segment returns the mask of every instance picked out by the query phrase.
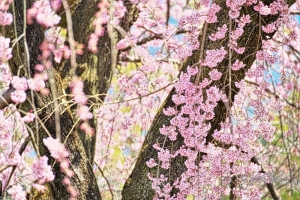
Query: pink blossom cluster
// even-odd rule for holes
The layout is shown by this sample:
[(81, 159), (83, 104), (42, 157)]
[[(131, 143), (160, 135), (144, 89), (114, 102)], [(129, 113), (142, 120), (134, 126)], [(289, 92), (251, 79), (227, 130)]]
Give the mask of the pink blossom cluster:
[(267, 24), (266, 26), (262, 26), (262, 30), (267, 33), (272, 33), (273, 32), (277, 29), (274, 24), (275, 23), (270, 23), (272, 24)]
[(19, 184), (15, 185), (14, 185), (9, 189), (7, 191), (11, 196), (12, 199), (17, 200), (24, 200), (28, 199), (26, 198), (27, 194), (26, 196), (26, 191), (24, 191), (23, 187)]
[(52, 5), (55, 5), (55, 7), (53, 8), (57, 9), (59, 8), (58, 4), (60, 4), (56, 1), (43, 0), (39, 0), (34, 2), (31, 8), (27, 10), (27, 22), (28, 24), (32, 24), (34, 19), (36, 19), (37, 23), (38, 23), (43, 26), (47, 27), (51, 27), (56, 25), (60, 22), (61, 18), (60, 16), (55, 13), (52, 7)]
[[(47, 75), (44, 71), (43, 73), (35, 73), (33, 78), (27, 79), (27, 81), (29, 89), (36, 91), (38, 91), (42, 93), (43, 94), (48, 94), (48, 92), (49, 92), (47, 88), (44, 87), (46, 87), (45, 82), (46, 81), (48, 80), (48, 76)], [(40, 66), (42, 66), (41, 64)]]
[(7, 13), (6, 11), (4, 12), (0, 10), (0, 25), (2, 26), (6, 26), (11, 24), (13, 20), (12, 18), (13, 18), (11, 13)]
[(93, 115), (89, 110), (88, 106), (86, 106), (88, 100), (84, 92), (83, 93), (83, 88), (84, 84), (83, 81), (77, 78), (74, 78), (72, 82), (70, 84), (71, 93), (73, 94), (73, 98), (76, 103), (78, 104), (78, 108), (77, 113), (79, 117), (82, 121), (85, 121), (80, 125), (80, 129), (84, 131), (84, 132), (88, 134), (92, 134), (94, 133), (94, 129), (89, 125), (88, 120), (93, 118)]
[(15, 88), (15, 91), (11, 93), (11, 99), (16, 103), (21, 103), (25, 101), (27, 96), (25, 91), (28, 89), (27, 79), (24, 77), (21, 78), (17, 76), (14, 76), (11, 81), (12, 86)]
[(13, 20), (13, 18), (12, 14), (7, 12), (7, 9), (8, 11), (10, 5), (12, 2), (12, 0), (4, 0), (0, 2), (0, 26), (6, 26), (11, 24)]
[(228, 46), (232, 48), (235, 52), (239, 54), (243, 54), (245, 49), (244, 47), (239, 47), (237, 41), (243, 34), (244, 32), (244, 26), (249, 23), (251, 22), (250, 17), (249, 15), (242, 15), (240, 18), (235, 20), (237, 22), (238, 26), (237, 28), (230, 33), (230, 42)]
[(215, 81), (220, 79), (222, 75), (223, 74), (216, 69), (213, 69), (213, 70), (209, 72), (210, 79)]
[[(125, 182), (131, 171), (139, 152), (145, 137), (146, 132), (149, 130), (149, 126), (154, 118), (157, 110), (173, 86), (165, 88), (177, 75), (176, 68), (171, 63), (154, 60), (152, 55), (145, 51), (145, 48), (141, 47), (138, 53), (144, 63), (138, 68), (130, 64), (121, 67), (122, 74), (117, 74), (113, 77), (113, 81), (111, 87), (108, 92), (103, 105), (96, 112), (96, 116), (98, 120), (98, 130), (100, 130), (99, 137), (97, 137), (97, 143), (101, 143), (102, 145), (97, 146), (97, 155), (95, 159), (98, 164), (102, 169), (106, 176), (111, 176), (110, 187), (117, 187)], [(107, 184), (103, 177), (99, 179), (100, 187), (105, 188), (103, 192), (108, 191)], [(116, 193), (119, 197), (120, 193)]]
[(206, 56), (204, 60), (203, 62), (202, 60), (202, 65), (205, 66), (209, 66), (207, 67), (213, 68), (217, 66), (225, 57), (227, 54), (227, 52), (224, 47), (222, 47), (219, 49), (207, 50), (206, 52)]
[(37, 182), (32, 184), (33, 187), (40, 191), (44, 192), (45, 188), (46, 189), (43, 185), (44, 184), (47, 182), (49, 182), (53, 181), (55, 177), (52, 171), (51, 165), (50, 167), (48, 164), (48, 157), (44, 156), (43, 156), (36, 160), (35, 160), (32, 166), (32, 174), (34, 178)]
[(21, 155), (15, 150), (13, 150), (10, 154), (5, 156), (6, 158), (7, 163), (12, 166), (18, 166), (16, 165), (20, 164), (21, 160)]
[(93, 24), (95, 27), (94, 33), (91, 34), (88, 43), (88, 49), (93, 52), (96, 53), (98, 50), (97, 44), (98, 44), (99, 37), (103, 36), (105, 32), (105, 28), (102, 26), (108, 23), (108, 17), (109, 19), (108, 12), (109, 2), (106, 0), (105, 0), (98, 4), (98, 8), (101, 9), (95, 14), (95, 18), (96, 18), (93, 22)]
[(236, 71), (244, 67), (245, 65), (243, 62), (237, 59), (236, 60), (233, 64), (232, 63), (231, 69), (235, 71)]
[(174, 49), (175, 53), (174, 53), (173, 57), (178, 59), (183, 60), (192, 55), (192, 51), (199, 48), (199, 42), (197, 38), (198, 38), (200, 32), (198, 27), (202, 27), (205, 21), (206, 16), (207, 14), (207, 10), (203, 9), (204, 10), (196, 10), (189, 12), (186, 9), (185, 11), (180, 19), (178, 24), (178, 28), (180, 28), (188, 30), (184, 37), (183, 41), (181, 41), (173, 37), (175, 39), (169, 40), (167, 41), (171, 44), (169, 44), (169, 49), (172, 50)]
[(35, 114), (31, 112), (29, 112), (22, 118), (24, 122), (32, 122), (35, 118)]
[(273, 64), (277, 61), (277, 57), (276, 55), (272, 55), (266, 51), (262, 50), (258, 51), (257, 51), (256, 55), (256, 59), (260, 61), (266, 61), (272, 64)]
[[(153, 73), (158, 71), (159, 67), (159, 62), (156, 62), (156, 61), (149, 53), (146, 49), (141, 47), (137, 47), (136, 50), (139, 57), (143, 59), (143, 65), (140, 69), (146, 73)], [(138, 74), (137, 76), (134, 77), (134, 80), (138, 80), (139, 78)], [(143, 79), (141, 76), (140, 78), (143, 80)]]
[(84, 84), (82, 80), (77, 78), (75, 79), (70, 83), (70, 87), (71, 91), (74, 96), (74, 101), (79, 104), (83, 104), (83, 105), (87, 103), (88, 100), (84, 92), (83, 91)]
[(62, 4), (61, 0), (50, 0), (50, 4), (51, 6), (54, 11), (57, 11), (61, 8)]
[[(226, 4), (229, 9), (230, 7), (229, 16), (233, 19), (235, 19), (239, 17), (240, 15), (240, 11), (242, 7), (247, 1), (245, 0), (236, 1), (232, 0), (226, 0)], [(255, 2), (251, 1), (253, 2), (250, 1), (249, 3), (249, 0), (247, 5), (249, 6)]]
[(48, 78), (47, 74), (45, 72), (43, 73), (36, 73), (33, 78), (29, 79), (27, 79), (24, 77), (20, 77), (16, 76), (12, 77), (11, 81), (10, 82), (12, 86), (15, 90), (11, 93), (11, 99), (16, 103), (23, 103), (26, 99), (27, 97), (26, 90), (29, 89), (36, 91), (39, 91), (45, 94), (47, 94), (48, 90), (45, 87), (45, 82)]
[[(1, 151), (0, 158), (0, 166), (4, 166), (8, 165), (8, 168), (0, 172), (0, 181), (2, 184), (2, 188), (0, 188), (3, 191), (7, 190), (11, 197), (17, 199), (26, 199), (26, 192), (23, 184), (19, 184), (28, 179), (28, 174), (30, 174), (30, 168), (24, 160), (24, 155), (20, 155), (19, 150), (21, 146), (28, 134), (25, 126), (22, 122), (22, 118), (14, 105), (11, 105), (0, 111), (0, 120), (4, 122), (0, 124), (0, 147)], [(12, 167), (16, 167), (14, 171), (12, 171)], [(26, 151), (30, 148), (26, 148), (25, 152)]]
[(38, 58), (42, 64), (36, 64), (34, 67), (36, 71), (32, 78), (28, 78), (27, 80), (28, 88), (31, 90), (39, 92), (46, 95), (49, 93), (49, 89), (45, 87), (47, 86), (46, 85), (45, 81), (47, 81), (49, 77), (45, 69), (51, 67), (51, 62), (47, 60), (51, 54), (51, 51), (49, 50), (49, 46), (47, 42), (45, 41), (43, 41), (39, 48), (41, 51), (41, 55), (38, 56)]
[(4, 11), (8, 10), (10, 5), (13, 1), (14, 0), (2, 0), (0, 3), (0, 10)]
[[(70, 155), (65, 146), (58, 140), (60, 139), (55, 139), (51, 137), (43, 138), (43, 142), (49, 151), (50, 151), (51, 157), (53, 157), (56, 161), (60, 163), (60, 171), (67, 175), (65, 177), (63, 180), (63, 184), (65, 184), (70, 195), (70, 196), (69, 200), (75, 200), (77, 196), (77, 192), (73, 185), (72, 184), (70, 179), (74, 174), (74, 173), (70, 168), (70, 164), (68, 159), (69, 155)], [(49, 168), (48, 170), (46, 163), (48, 159), (47, 160), (47, 157), (41, 159), (43, 160), (39, 161), (44, 164), (42, 167), (40, 163), (37, 163), (38, 167), (40, 167), (44, 174), (48, 175), (50, 177), (49, 178), (45, 180), (50, 180), (52, 177), (50, 170)], [(39, 185), (36, 184), (32, 186), (42, 190), (45, 189)], [(38, 173), (38, 177), (40, 177), (42, 173)], [(43, 174), (43, 178), (42, 180), (46, 179), (45, 178)]]
[(47, 40), (43, 42), (40, 49), (42, 50), (42, 55), (44, 55), (43, 59), (47, 59), (48, 57), (47, 58), (48, 54), (50, 57), (50, 51), (53, 53), (55, 62), (60, 63), (62, 58), (67, 59), (69, 59), (71, 54), (71, 52), (68, 46), (66, 45), (64, 45), (66, 39), (66, 35), (64, 35), (66, 31), (66, 29), (56, 26), (51, 26), (45, 33), (46, 39)]
[(220, 6), (214, 3), (209, 7), (208, 13), (207, 11), (207, 15), (206, 22), (209, 23), (213, 23), (217, 22), (217, 17), (216, 15), (220, 10), (221, 9)]
[(1, 65), (0, 63), (0, 72), (1, 74), (0, 79), (0, 83), (1, 83), (3, 88), (4, 88), (8, 87), (12, 78), (11, 73), (9, 67), (10, 66), (6, 63), (2, 63)]
[(60, 139), (55, 139), (51, 137), (47, 137), (49, 138), (44, 138), (43, 141), (44, 144), (48, 149), (52, 157), (58, 161), (58, 162), (62, 162), (64, 159), (69, 157), (69, 153), (66, 148), (59, 140)]
[(228, 29), (226, 24), (225, 23), (222, 27), (218, 27), (217, 32), (213, 34), (210, 36), (209, 35), (210, 40), (214, 41), (225, 38), (226, 32), (227, 34)]
[[(162, 2), (161, 4), (157, 4), (157, 2), (153, 0), (150, 0), (146, 2), (141, 2), (136, 6), (140, 10), (138, 19), (134, 23), (134, 28), (130, 32), (130, 37), (126, 38), (122, 41), (119, 44), (120, 49), (123, 49), (131, 44), (136, 44), (140, 40), (150, 37), (160, 36), (160, 38), (165, 38), (164, 40), (160, 39), (151, 41), (146, 44), (147, 47), (154, 46), (159, 46), (164, 49), (170, 52), (170, 57), (173, 58), (182, 60), (191, 55), (193, 50), (199, 48), (199, 43), (197, 39), (199, 35), (199, 29), (203, 24), (205, 20), (204, 16), (206, 12), (202, 10), (188, 10), (184, 9), (181, 5), (185, 5), (186, 3), (179, 2), (174, 2), (170, 7), (171, 14), (173, 18), (173, 10), (179, 13), (175, 17), (179, 20), (178, 27), (170, 23), (168, 26), (164, 26), (166, 21), (165, 17), (166, 2)], [(179, 40), (175, 33), (179, 30), (177, 28), (188, 30), (183, 39), (184, 40)], [(155, 57), (166, 57), (161, 53)], [(167, 42), (167, 46), (163, 45)]]
[(120, 19), (124, 17), (124, 16), (127, 11), (126, 7), (124, 5), (123, 1), (114, 1), (114, 13), (113, 17), (115, 18), (109, 20), (114, 21), (110, 23), (118, 24), (120, 23)]
[[(200, 170), (208, 172), (208, 168), (200, 169), (203, 163), (207, 163), (209, 161), (204, 160), (202, 164), (197, 165), (196, 163), (197, 155), (199, 151), (210, 153), (205, 144), (205, 138), (210, 127), (210, 124), (206, 124), (206, 120), (211, 120), (214, 116), (214, 109), (217, 105), (219, 101), (227, 101), (225, 96), (214, 86), (209, 86), (210, 81), (204, 80), (202, 84), (196, 85), (190, 82), (191, 77), (196, 75), (198, 71), (197, 68), (188, 67), (187, 72), (180, 75), (179, 81), (175, 84), (176, 94), (173, 95), (172, 99), (176, 106), (167, 108), (163, 111), (165, 115), (172, 117), (169, 125), (164, 125), (160, 130), (161, 134), (165, 135), (172, 141), (176, 140), (179, 133), (184, 139), (184, 145), (179, 149), (171, 153), (169, 149), (164, 149), (164, 147), (157, 144), (153, 147), (158, 150), (158, 159), (161, 167), (167, 169), (171, 167), (170, 165), (171, 159), (179, 155), (187, 157), (187, 161), (185, 163), (187, 169), (177, 181), (172, 184), (167, 184), (167, 177), (162, 176), (154, 178), (149, 175), (151, 180), (153, 181), (152, 187), (156, 192), (156, 198), (180, 199), (185, 198), (187, 194), (193, 193), (198, 194), (205, 195), (204, 188), (216, 181), (216, 179), (211, 180), (211, 176), (216, 177), (214, 171), (219, 164), (216, 159), (216, 163), (211, 166), (211, 171), (208, 175), (209, 180), (205, 180), (205, 176), (197, 177), (199, 174), (203, 175)], [(152, 158), (147, 163), (147, 167), (154, 167), (159, 164)], [(214, 159), (218, 158), (219, 162), (225, 162), (220, 160), (220, 149), (218, 149), (219, 154), (210, 154)], [(177, 188), (180, 192), (171, 196), (170, 192), (173, 188)], [(205, 182), (206, 186), (199, 186), (197, 192), (194, 187), (195, 185), (199, 185), (201, 182)], [(202, 94), (204, 91), (206, 95), (206, 99), (204, 99)], [(225, 172), (224, 170), (224, 175), (229, 174), (229, 171)], [(181, 109), (177, 111), (177, 110), (180, 105)], [(224, 165), (221, 168), (225, 170)], [(230, 170), (228, 166), (226, 170)]]
[(168, 179), (169, 178), (165, 177), (162, 173), (159, 178), (158, 176), (157, 178), (151, 176), (153, 175), (149, 174), (148, 173), (148, 178), (152, 181), (152, 185), (151, 185), (153, 189), (157, 192), (157, 196), (154, 197), (154, 200), (158, 200), (162, 198), (158, 198), (161, 197), (165, 199), (173, 200), (177, 199), (170, 195), (170, 193), (172, 189), (175, 185), (175, 183), (172, 187), (170, 183), (166, 183)]
[(264, 3), (260, 1), (259, 1), (258, 5), (254, 6), (254, 10), (258, 12), (262, 15), (274, 15), (280, 13), (280, 14), (284, 14), (284, 12), (288, 10), (288, 5), (284, 2), (286, 1), (281, 0), (277, 0), (273, 2), (269, 5), (264, 5)]
[(10, 40), (9, 38), (6, 38), (2, 36), (0, 36), (0, 62), (1, 66), (2, 64), (7, 62), (12, 56), (12, 50), (9, 46)]

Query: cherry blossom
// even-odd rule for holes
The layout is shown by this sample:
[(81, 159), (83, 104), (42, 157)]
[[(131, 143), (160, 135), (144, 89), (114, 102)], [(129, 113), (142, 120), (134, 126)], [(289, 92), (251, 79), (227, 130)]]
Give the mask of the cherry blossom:
[[(47, 162), (48, 162), (48, 157), (44, 156), (41, 157), (33, 163), (32, 168), (33, 173), (33, 177), (37, 180), (39, 184), (44, 184), (44, 183), (53, 181), (54, 179), (55, 178), (51, 168), (51, 166), (49, 166)], [(44, 187), (40, 188), (43, 189), (43, 188)]]
[(22, 186), (19, 184), (12, 186), (7, 192), (11, 195), (12, 199), (17, 200), (26, 200), (26, 191), (24, 191)]

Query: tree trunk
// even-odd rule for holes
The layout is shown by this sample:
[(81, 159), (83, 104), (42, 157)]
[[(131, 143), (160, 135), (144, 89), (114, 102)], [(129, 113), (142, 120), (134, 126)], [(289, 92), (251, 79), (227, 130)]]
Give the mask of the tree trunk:
[[(153, 145), (157, 143), (163, 143), (166, 137), (160, 134), (159, 129), (164, 125), (169, 125), (171, 118), (163, 114), (162, 109), (174, 106), (172, 100), (172, 96), (176, 91), (173, 89), (157, 114), (147, 135), (143, 144), (142, 149), (136, 163), (135, 167), (126, 182), (122, 192), (122, 200), (142, 199), (146, 200), (153, 199), (155, 193), (151, 186), (151, 182), (148, 177), (148, 173), (153, 174), (157, 173), (157, 168), (148, 168), (145, 162), (152, 158), (157, 160), (157, 150), (153, 148)], [(242, 14), (249, 14), (252, 21), (244, 27), (244, 33), (238, 41), (239, 46), (245, 47), (245, 51), (243, 55), (233, 54), (232, 59), (233, 63), (237, 59), (242, 60), (246, 66), (238, 71), (232, 71), (232, 83), (240, 81), (245, 77), (245, 72), (250, 68), (254, 61), (256, 53), (261, 47), (261, 40), (259, 37), (259, 28), (258, 24), (259, 20), (258, 14), (253, 9), (253, 7), (243, 7), (241, 11)], [(228, 24), (229, 20), (228, 11), (225, 0), (217, 0), (214, 2), (222, 8), (217, 15), (219, 20), (213, 24), (208, 24), (207, 32), (205, 40), (204, 51), (228, 45), (228, 38), (221, 41), (214, 42), (208, 39), (208, 36), (216, 32), (218, 27), (220, 27), (224, 24)], [(220, 130), (220, 122), (224, 121), (226, 117), (226, 106), (220, 101), (214, 111), (215, 115), (214, 119), (210, 120), (211, 128), (208, 133), (206, 139), (206, 143), (211, 142), (213, 138), (212, 135), (215, 130)], [(170, 174), (169, 178), (171, 183), (182, 174), (185, 170), (184, 158), (178, 156), (171, 161), (171, 172), (168, 170), (162, 170), (160, 167), (160, 174)], [(222, 72), (222, 78), (218, 81), (211, 83), (220, 89), (224, 91), (227, 96), (229, 91), (228, 86), (228, 58), (226, 58), (218, 66), (218, 71)], [(200, 49), (193, 52), (192, 56), (187, 59), (180, 71), (185, 72), (187, 67), (199, 62), (200, 53)], [(172, 143), (168, 140), (164, 143), (166, 149), (171, 149), (171, 144), (173, 149), (178, 149), (183, 144), (182, 137)], [(263, 21), (268, 24), (276, 20), (278, 16), (261, 16)], [(232, 102), (238, 89), (232, 84)], [(207, 68), (203, 68), (204, 74), (201, 78), (209, 78)], [(268, 4), (274, 1), (267, 0), (269, 1), (261, 1), (266, 5), (270, 5)], [(262, 37), (264, 40), (268, 34), (262, 33)], [(291, 0), (287, 4), (292, 5), (295, 1)], [(202, 38), (200, 35), (199, 40), (201, 45)], [(232, 27), (236, 27), (234, 22)], [(273, 36), (269, 34), (268, 36)]]
[[(75, 174), (71, 179), (72, 184), (78, 193), (78, 199), (93, 199), (98, 200), (102, 198), (93, 171), (93, 164), (95, 149), (96, 135), (88, 136), (79, 129), (79, 125), (76, 122), (76, 106), (71, 106), (62, 104), (62, 97), (58, 100), (60, 115), (61, 139), (70, 153), (70, 168)], [(95, 54), (86, 50), (83, 55), (77, 57), (77, 66), (76, 75), (84, 81), (84, 91), (86, 95), (99, 95), (91, 100), (94, 103), (101, 103), (104, 99), (106, 93), (108, 89), (113, 71), (112, 58), (111, 40), (107, 33), (99, 39), (98, 48), (98, 52)], [(26, 57), (26, 49), (24, 43), (24, 37), (13, 51), (13, 57), (10, 61), (10, 65), (13, 75), (17, 75), (20, 66), (24, 65), (24, 70), (20, 71), (22, 76), (31, 77), (34, 73), (34, 66), (40, 62), (37, 59), (40, 52), (38, 47), (44, 39), (44, 29), (35, 23), (32, 25), (27, 25), (25, 38), (28, 46), (29, 58)], [(76, 42), (83, 43), (87, 47), (89, 36), (94, 31), (93, 24), (94, 16), (98, 9), (98, 1), (68, 0), (72, 15), (74, 38)], [(37, 127), (33, 122), (30, 127), (36, 135), (39, 151), (41, 155), (46, 155), (50, 158), (49, 165), (54, 165), (55, 180), (47, 185), (48, 191), (43, 194), (33, 190), (31, 195), (33, 199), (52, 199), (63, 200), (68, 199), (69, 195), (66, 188), (61, 182), (65, 175), (59, 170), (59, 164), (52, 159), (47, 149), (43, 143), (43, 138), (48, 137), (45, 130), (41, 127)], [(55, 108), (53, 103), (51, 103), (54, 99), (50, 90), (50, 95), (44, 96), (38, 93), (34, 92), (34, 104), (37, 110), (42, 109), (38, 116), (43, 121), (47, 131), (51, 133), (53, 138), (56, 138), (55, 118), (53, 112)], [(70, 93), (69, 86), (72, 76), (69, 72), (71, 68), (70, 61), (63, 60), (60, 64), (53, 64), (52, 71), (56, 89), (56, 96), (61, 97), (65, 92)], [(12, 27), (8, 27), (5, 33), (13, 39), (23, 34), (24, 19), (24, 7), (30, 8), (34, 1), (32, 0), (27, 0), (25, 7), (22, 1), (16, 1), (12, 10), (14, 9), (17, 34)], [(137, 11), (135, 6), (126, 1), (125, 4), (129, 15), (121, 21), (121, 25), (127, 32), (132, 23), (137, 17)], [(62, 19), (59, 26), (66, 27), (66, 19), (61, 8), (61, 15)], [(31, 107), (28, 101), (21, 105), (23, 110), (28, 111)], [(115, 41), (121, 40), (121, 35), (114, 31), (114, 37)], [(27, 72), (26, 59), (29, 59), (31, 73)], [(96, 128), (96, 118), (90, 121), (91, 126)], [(32, 102), (32, 98), (28, 92), (28, 97)], [(8, 96), (13, 89), (7, 91)], [(93, 112), (98, 108), (94, 105)], [(65, 101), (71, 100), (64, 97)], [(47, 87), (51, 88), (48, 82)], [(113, 55), (117, 58), (118, 54)], [(7, 100), (10, 104), (10, 99)]]

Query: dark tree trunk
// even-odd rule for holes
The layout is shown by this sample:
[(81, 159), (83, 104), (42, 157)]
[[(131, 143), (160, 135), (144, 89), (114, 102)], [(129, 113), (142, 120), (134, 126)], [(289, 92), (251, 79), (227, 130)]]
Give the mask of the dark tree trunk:
[[(146, 162), (151, 158), (157, 159), (157, 150), (152, 147), (156, 143), (163, 143), (165, 138), (159, 131), (163, 124), (167, 126), (170, 122), (170, 117), (165, 116), (162, 111), (163, 108), (167, 108), (175, 105), (172, 101), (172, 96), (175, 92), (173, 89), (158, 112), (146, 137), (139, 156), (137, 160), (135, 168), (126, 182), (122, 192), (122, 200), (142, 199), (145, 200), (153, 199), (155, 194), (153, 189), (151, 187), (151, 182), (148, 177), (148, 173), (156, 174), (157, 169), (147, 167)], [(242, 60), (246, 65), (245, 67), (237, 71), (232, 71), (232, 82), (237, 82), (241, 80), (245, 77), (245, 73), (251, 66), (255, 59), (256, 51), (261, 49), (261, 43), (259, 38), (259, 18), (257, 12), (254, 11), (252, 7), (243, 7), (241, 13), (250, 15), (252, 21), (244, 27), (244, 33), (238, 41), (240, 47), (246, 47), (244, 54), (240, 55), (234, 53), (232, 59), (233, 63), (237, 59)], [(216, 32), (217, 28), (229, 23), (228, 11), (225, 0), (216, 0), (215, 3), (219, 5), (221, 9), (218, 14), (218, 21), (213, 24), (208, 24), (207, 35), (205, 40), (204, 51), (217, 48), (224, 46), (228, 43), (228, 34), (226, 40), (213, 42), (208, 39), (208, 36)], [(212, 135), (215, 130), (220, 130), (220, 122), (224, 121), (226, 117), (226, 106), (221, 102), (219, 102), (215, 110), (215, 115), (214, 119), (210, 120), (211, 128), (206, 138), (206, 142), (212, 141)], [(218, 70), (223, 73), (222, 78), (218, 81), (211, 83), (225, 92), (227, 96), (229, 91), (228, 86), (228, 56), (223, 62), (218, 65)], [(171, 161), (171, 173), (170, 177), (171, 183), (182, 174), (186, 170), (184, 163), (185, 159), (182, 157), (177, 157)], [(192, 56), (187, 59), (182, 68), (181, 71), (185, 72), (187, 67), (199, 62), (200, 49), (193, 52)], [(183, 144), (182, 137), (172, 143), (169, 141), (165, 142), (165, 148), (171, 149), (171, 144), (173, 149), (178, 149)], [(267, 24), (276, 20), (278, 16), (262, 16), (262, 20)], [(238, 89), (232, 84), (232, 102)], [(207, 68), (204, 68), (204, 72), (202, 78), (209, 78)], [(169, 170), (165, 171), (160, 168), (160, 173), (164, 174), (168, 174)], [(288, 5), (292, 5), (295, 1), (288, 1)], [(262, 32), (262, 37), (264, 40), (267, 35)], [(272, 1), (262, 1), (267, 5)], [(202, 40), (202, 39), (200, 35), (199, 39), (200, 45)]]
[[(88, 136), (80, 130), (76, 119), (75, 112), (76, 106), (68, 108), (69, 105), (63, 105), (61, 97), (58, 101), (60, 114), (61, 139), (70, 153), (70, 169), (74, 171), (75, 175), (71, 178), (72, 184), (78, 192), (78, 199), (93, 199), (98, 200), (102, 198), (92, 169), (94, 157), (96, 136)], [(113, 70), (111, 48), (111, 40), (107, 33), (99, 39), (98, 48), (98, 52), (95, 54), (86, 50), (82, 56), (77, 56), (77, 67), (76, 74), (85, 82), (84, 91), (86, 95), (100, 95), (96, 98), (90, 99), (93, 103), (101, 103), (104, 99), (106, 93), (109, 86)], [(20, 40), (18, 47), (13, 49), (13, 57), (10, 61), (10, 65), (13, 75), (17, 75), (20, 66), (25, 65), (21, 73), (22, 76), (31, 77), (34, 73), (34, 66), (39, 63), (37, 57), (40, 53), (39, 46), (44, 39), (44, 29), (35, 23), (32, 25), (28, 25), (26, 29), (26, 41), (28, 46), (29, 58), (26, 58), (26, 49), (24, 46), (24, 39)], [(92, 23), (94, 19), (95, 14), (98, 10), (98, 6), (99, 1), (81, 0), (68, 0), (71, 9), (73, 25), (74, 38), (76, 42), (83, 43), (87, 47), (89, 36), (94, 30)], [(55, 180), (46, 186), (48, 191), (43, 194), (33, 190), (31, 195), (33, 199), (53, 199), (63, 200), (68, 199), (69, 195), (66, 188), (61, 182), (65, 175), (60, 172), (59, 165), (54, 159), (50, 159), (49, 164), (54, 166)], [(53, 97), (51, 91), (49, 95), (44, 96), (34, 92), (34, 104), (37, 109), (42, 109), (38, 116), (43, 121), (46, 128), (54, 138), (56, 133), (54, 111)], [(53, 64), (52, 72), (55, 83), (56, 91), (55, 96), (60, 97), (64, 92), (69, 93), (69, 83), (72, 77), (70, 70), (71, 66), (69, 61), (63, 61), (59, 64)], [(15, 1), (14, 7), (16, 15), (15, 19), (16, 23), (17, 35), (12, 27), (7, 27), (6, 34), (12, 39), (23, 34), (24, 18), (23, 12), (24, 6), (23, 1)], [(37, 127), (33, 123), (31, 128), (36, 135), (40, 154), (51, 157), (48, 151), (45, 147), (42, 139), (48, 137), (45, 131), (42, 127)], [(126, 1), (125, 4), (128, 11), (128, 16), (121, 21), (121, 25), (127, 32), (132, 23), (137, 17), (137, 8)], [(59, 26), (66, 27), (67, 23), (64, 14), (61, 14), (62, 19)], [(23, 110), (29, 110), (31, 107), (27, 101), (21, 105)], [(27, 9), (31, 7), (34, 1), (32, 0), (27, 0), (26, 5)], [(27, 70), (26, 59), (30, 60), (30, 75)], [(115, 32), (115, 41), (121, 40), (121, 35)], [(92, 127), (96, 128), (96, 119), (92, 119), (90, 123)], [(33, 100), (29, 93), (28, 93), (28, 99)], [(8, 94), (13, 90), (11, 89), (6, 92)], [(93, 106), (93, 113), (97, 107)], [(8, 103), (12, 102), (7, 97)], [(71, 100), (65, 98), (66, 101)], [(60, 13), (63, 13), (63, 8)], [(47, 82), (49, 88), (51, 88)]]

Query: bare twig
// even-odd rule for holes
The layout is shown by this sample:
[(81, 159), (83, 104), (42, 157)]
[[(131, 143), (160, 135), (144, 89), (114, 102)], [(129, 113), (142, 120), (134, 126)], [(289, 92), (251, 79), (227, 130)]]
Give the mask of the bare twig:
[(108, 180), (104, 174), (103, 170), (102, 170), (98, 164), (94, 161), (94, 163), (97, 167), (101, 174), (105, 180), (107, 184), (112, 197), (112, 200), (114, 200), (114, 197), (112, 189), (110, 184)]
[[(30, 138), (28, 135), (27, 139), (26, 137), (18, 152), (21, 156), (24, 151), (26, 147), (30, 140)], [(14, 166), (13, 166), (8, 179), (5, 184), (3, 188), (4, 188), (3, 190), (4, 192), (9, 185), (9, 183), (12, 177), (14, 172), (15, 172), (17, 165), (16, 165)]]
[(66, 15), (67, 26), (68, 36), (68, 40), (71, 52), (71, 56), (70, 58), (71, 64), (70, 75), (72, 76), (76, 76), (76, 56), (75, 43), (73, 31), (73, 24), (70, 9), (69, 5), (67, 0), (62, 0), (63, 5)]
[(107, 26), (107, 29), (108, 35), (110, 39), (111, 61), (111, 68), (114, 70), (116, 67), (117, 66), (118, 50), (116, 47), (118, 40), (118, 35), (117, 31), (116, 31), (114, 26), (112, 25), (112, 21), (114, 17), (115, 8), (114, 7), (114, 0), (110, 0), (110, 4), (109, 13), (110, 20)]
[[(273, 183), (268, 183), (266, 184), (269, 191), (271, 195), (274, 200), (279, 200), (280, 198)], [(265, 171), (256, 157), (252, 157), (251, 159), (251, 163), (252, 162), (256, 164), (261, 166), (261, 171), (259, 172), (263, 173), (266, 173), (266, 171)]]
[(57, 91), (56, 87), (55, 78), (53, 72), (54, 71), (53, 67), (51, 67), (48, 69), (47, 70), (49, 77), (50, 88), (52, 96), (54, 103), (54, 114), (55, 122), (56, 134), (56, 138), (60, 140), (58, 141), (61, 141), (61, 133), (60, 116), (60, 107), (58, 101), (57, 95)]
[[(290, 106), (299, 110), (300, 110), (300, 107), (296, 105), (297, 104), (291, 102), (284, 98), (282, 99)], [(266, 88), (265, 91), (266, 92), (272, 95), (277, 99), (279, 99), (279, 95), (274, 92), (273, 93), (270, 89)], [(252, 84), (256, 86), (260, 86), (258, 84), (249, 80), (245, 79), (245, 82)]]

